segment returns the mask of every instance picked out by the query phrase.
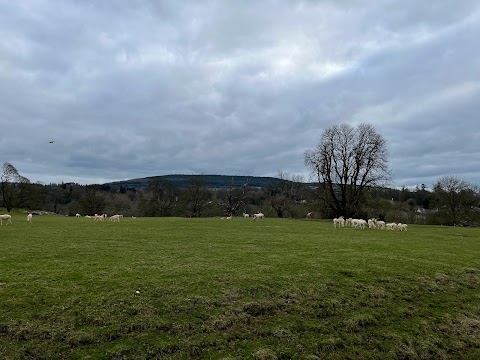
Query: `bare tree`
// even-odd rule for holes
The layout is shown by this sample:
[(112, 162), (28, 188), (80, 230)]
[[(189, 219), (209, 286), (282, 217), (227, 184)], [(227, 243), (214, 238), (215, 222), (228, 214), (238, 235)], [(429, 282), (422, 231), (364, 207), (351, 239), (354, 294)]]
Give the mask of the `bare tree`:
[(16, 168), (10, 163), (7, 162), (3, 164), (2, 173), (0, 177), (0, 189), (2, 193), (2, 197), (3, 203), (8, 213), (12, 209), (21, 205), (23, 201), (25, 201), (28, 190), (28, 186), (30, 182), (27, 178), (19, 174)]
[(366, 188), (385, 185), (391, 177), (388, 168), (388, 153), (385, 139), (369, 124), (361, 124), (356, 128), (346, 124), (332, 126), (324, 130), (318, 144), (314, 150), (307, 150), (304, 157), (305, 163), (317, 178), (324, 202), (330, 207), (334, 216), (351, 216), (360, 211), (361, 200)]
[(446, 175), (437, 180), (434, 186), (434, 191), (439, 203), (440, 208), (445, 210), (448, 220), (449, 225), (458, 225), (467, 221), (468, 214), (474, 206), (478, 206), (478, 188), (455, 176), (450, 175)]
[(99, 185), (88, 185), (85, 189), (83, 196), (79, 200), (80, 205), (84, 213), (92, 215), (98, 213), (96, 214), (100, 214), (103, 212), (106, 205), (106, 201), (105, 197), (102, 192)]
[(201, 216), (202, 211), (206, 206), (211, 195), (204, 177), (200, 175), (192, 177), (189, 181), (185, 192), (186, 194), (186, 210), (190, 213), (192, 217), (197, 217)]
[(281, 180), (276, 186), (271, 186), (269, 190), (270, 204), (278, 217), (287, 217), (289, 216), (294, 217), (295, 213), (295, 203), (299, 194), (299, 190), (303, 181), (302, 177), (298, 175), (290, 175), (280, 170), (277, 173), (277, 178)]
[(155, 177), (150, 180), (147, 188), (143, 193), (143, 201), (141, 201), (141, 206), (147, 216), (167, 216), (171, 215), (177, 204), (178, 197), (177, 190), (172, 182), (165, 180), (160, 177)]
[(223, 208), (224, 214), (227, 216), (233, 216), (237, 211), (242, 204), (243, 204), (246, 197), (246, 188), (248, 184), (246, 183), (240, 188), (234, 188), (234, 179), (232, 178), (230, 182), (229, 188), (226, 193), (220, 204)]

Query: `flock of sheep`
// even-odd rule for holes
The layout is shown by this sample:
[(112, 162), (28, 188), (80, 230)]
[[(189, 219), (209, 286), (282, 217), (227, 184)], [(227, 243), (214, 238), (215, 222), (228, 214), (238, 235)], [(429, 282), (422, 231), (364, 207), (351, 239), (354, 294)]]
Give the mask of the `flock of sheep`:
[(334, 228), (341, 227), (348, 225), (355, 228), (365, 229), (368, 226), (369, 229), (381, 229), (392, 230), (407, 231), (408, 224), (398, 223), (385, 223), (384, 221), (378, 220), (374, 218), (370, 219), (367, 221), (363, 219), (354, 219), (350, 218), (344, 219), (342, 215), (338, 218), (334, 218), (333, 221)]
[[(248, 218), (252, 217), (254, 219), (252, 220), (262, 219), (266, 216), (263, 213), (259, 212), (260, 213), (255, 213), (251, 216), (247, 213), (243, 213), (243, 218)], [(228, 216), (226, 217), (221, 217), (221, 219), (232, 219), (232, 216)]]
[[(85, 218), (93, 218), (95, 222), (96, 221), (105, 221), (108, 217), (109, 221), (115, 222), (119, 222), (121, 218), (125, 217), (121, 214), (116, 214), (109, 217), (108, 216), (107, 214), (95, 214), (94, 216), (86, 215)], [(81, 217), (81, 215), (77, 213), (76, 216), (77, 217)]]
[[(0, 225), (3, 225), (4, 220), (5, 221), (7, 225), (12, 223), (11, 219), (11, 215), (7, 214), (3, 214), (1, 215), (0, 216)], [(30, 213), (28, 213), (27, 218), (27, 222), (32, 222), (33, 215)]]
[[(119, 222), (122, 217), (123, 219), (123, 215), (119, 214), (111, 215), (113, 216), (108, 217), (107, 214), (96, 214), (93, 216), (86, 215), (85, 217), (88, 218), (93, 218), (95, 222), (96, 221), (103, 221), (108, 218), (110, 222), (111, 221), (115, 222)], [(6, 226), (7, 225), (12, 223), (11, 219), (11, 215), (7, 214), (4, 214), (0, 215), (0, 225), (3, 225), (3, 222), (6, 222)], [(28, 212), (27, 217), (27, 222), (31, 223), (33, 218), (33, 214)], [(77, 213), (75, 217), (81, 217), (81, 215)], [(134, 217), (132, 216), (132, 218), (136, 218)]]
[[(349, 218), (345, 219), (342, 215), (338, 218), (334, 218), (333, 221), (334, 228), (341, 227), (348, 225), (354, 228), (366, 229), (367, 225), (369, 229), (381, 229), (392, 230), (407, 231), (407, 224), (397, 223), (386, 223), (383, 221), (372, 218), (367, 221), (363, 219), (355, 219)], [(86, 215), (85, 218), (92, 218), (96, 221), (104, 221), (108, 218), (111, 222), (119, 222), (123, 215), (117, 214), (108, 217), (107, 214), (95, 214), (94, 216)], [(0, 225), (3, 225), (4, 221), (7, 225), (11, 223), (11, 215), (7, 214), (0, 215)], [(254, 214), (251, 216), (254, 220), (263, 219), (265, 215), (260, 212)], [(31, 223), (33, 217), (31, 213), (28, 213), (27, 217), (27, 221)], [(249, 214), (243, 212), (243, 218), (250, 218)], [(232, 215), (227, 217), (223, 217), (220, 219), (232, 219)], [(76, 217), (82, 217), (77, 212)], [(310, 218), (309, 214), (307, 214), (307, 218)]]

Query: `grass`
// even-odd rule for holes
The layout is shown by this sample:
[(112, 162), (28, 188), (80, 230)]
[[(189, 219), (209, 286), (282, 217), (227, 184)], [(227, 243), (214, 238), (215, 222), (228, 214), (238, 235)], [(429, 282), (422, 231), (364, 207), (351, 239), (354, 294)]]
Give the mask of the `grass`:
[(372, 230), (334, 229), (330, 222), (280, 219), (257, 221), (242, 219), (125, 218), (119, 223), (97, 223), (91, 219), (54, 216), (36, 216), (29, 225), (24, 215), (14, 214), (12, 225), (0, 227), (0, 359), (34, 358), (39, 359), (197, 359), (439, 359), (446, 358), (480, 359), (480, 229), (409, 225), (408, 232)]

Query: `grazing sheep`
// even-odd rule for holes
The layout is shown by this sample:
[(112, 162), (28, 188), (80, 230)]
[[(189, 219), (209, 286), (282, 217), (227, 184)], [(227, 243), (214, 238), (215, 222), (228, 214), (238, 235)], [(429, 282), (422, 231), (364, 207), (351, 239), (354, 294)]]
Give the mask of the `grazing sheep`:
[(333, 221), (334, 228), (338, 227), (336, 226), (338, 225), (340, 227), (344, 227), (345, 223), (345, 221), (343, 217), (343, 216), (338, 217), (340, 218), (334, 218)]
[(7, 214), (2, 214), (4, 215), (0, 215), (0, 225), (3, 225), (3, 221), (7, 221), (6, 222), (7, 225), (12, 223), (11, 220), (11, 215)]
[(398, 223), (396, 227), (398, 229), (396, 230), (403, 231), (407, 231), (407, 224)]
[(33, 216), (31, 213), (28, 213), (27, 218), (27, 222), (30, 222), (31, 224)]
[(260, 212), (258, 213), (253, 214), (253, 218), (254, 220), (258, 219), (262, 219), (264, 218), (264, 214)]
[(78, 218), (82, 216), (78, 213), (77, 212), (75, 216)]
[(386, 230), (396, 230), (397, 228), (397, 224), (395, 223), (387, 223), (386, 226)]
[(375, 220), (376, 225), (378, 229), (385, 229), (385, 222), (383, 221)]
[(115, 221), (119, 222), (120, 220), (120, 215), (116, 214), (117, 215), (112, 215), (109, 219), (109, 221), (114, 221), (115, 223)]
[(354, 228), (358, 228), (365, 229), (365, 228), (367, 225), (367, 221), (366, 221), (363, 219), (353, 219), (352, 221), (352, 225)]
[(94, 219), (94, 221), (104, 221), (105, 218), (103, 214), (101, 215), (95, 214)]
[(245, 218), (249, 218), (251, 216), (247, 213), (243, 213), (243, 217)]
[(354, 219), (350, 218), (346, 218), (348, 219), (345, 219), (345, 225), (349, 225), (352, 226), (352, 220)]
[(314, 218), (314, 214), (313, 212), (309, 212), (306, 214), (306, 218), (309, 219), (310, 219)]

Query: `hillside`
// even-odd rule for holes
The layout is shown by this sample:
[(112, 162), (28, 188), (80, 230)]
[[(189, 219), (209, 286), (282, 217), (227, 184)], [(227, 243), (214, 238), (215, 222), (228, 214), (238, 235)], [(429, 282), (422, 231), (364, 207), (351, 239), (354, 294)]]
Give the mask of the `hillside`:
[[(249, 187), (261, 188), (277, 184), (283, 180), (271, 177), (239, 176), (219, 175), (202, 175), (201, 176), (205, 181), (208, 188), (221, 189), (229, 188), (230, 184), (233, 178), (233, 187), (242, 187), (245, 183)], [(113, 188), (119, 188), (123, 186), (125, 188), (134, 188), (137, 190), (144, 188), (148, 186), (148, 182), (153, 179), (158, 178), (172, 182), (177, 188), (186, 188), (192, 179), (193, 178), (201, 175), (186, 175), (174, 174), (176, 175), (166, 175), (155, 177), (138, 178), (113, 182), (104, 184)]]

